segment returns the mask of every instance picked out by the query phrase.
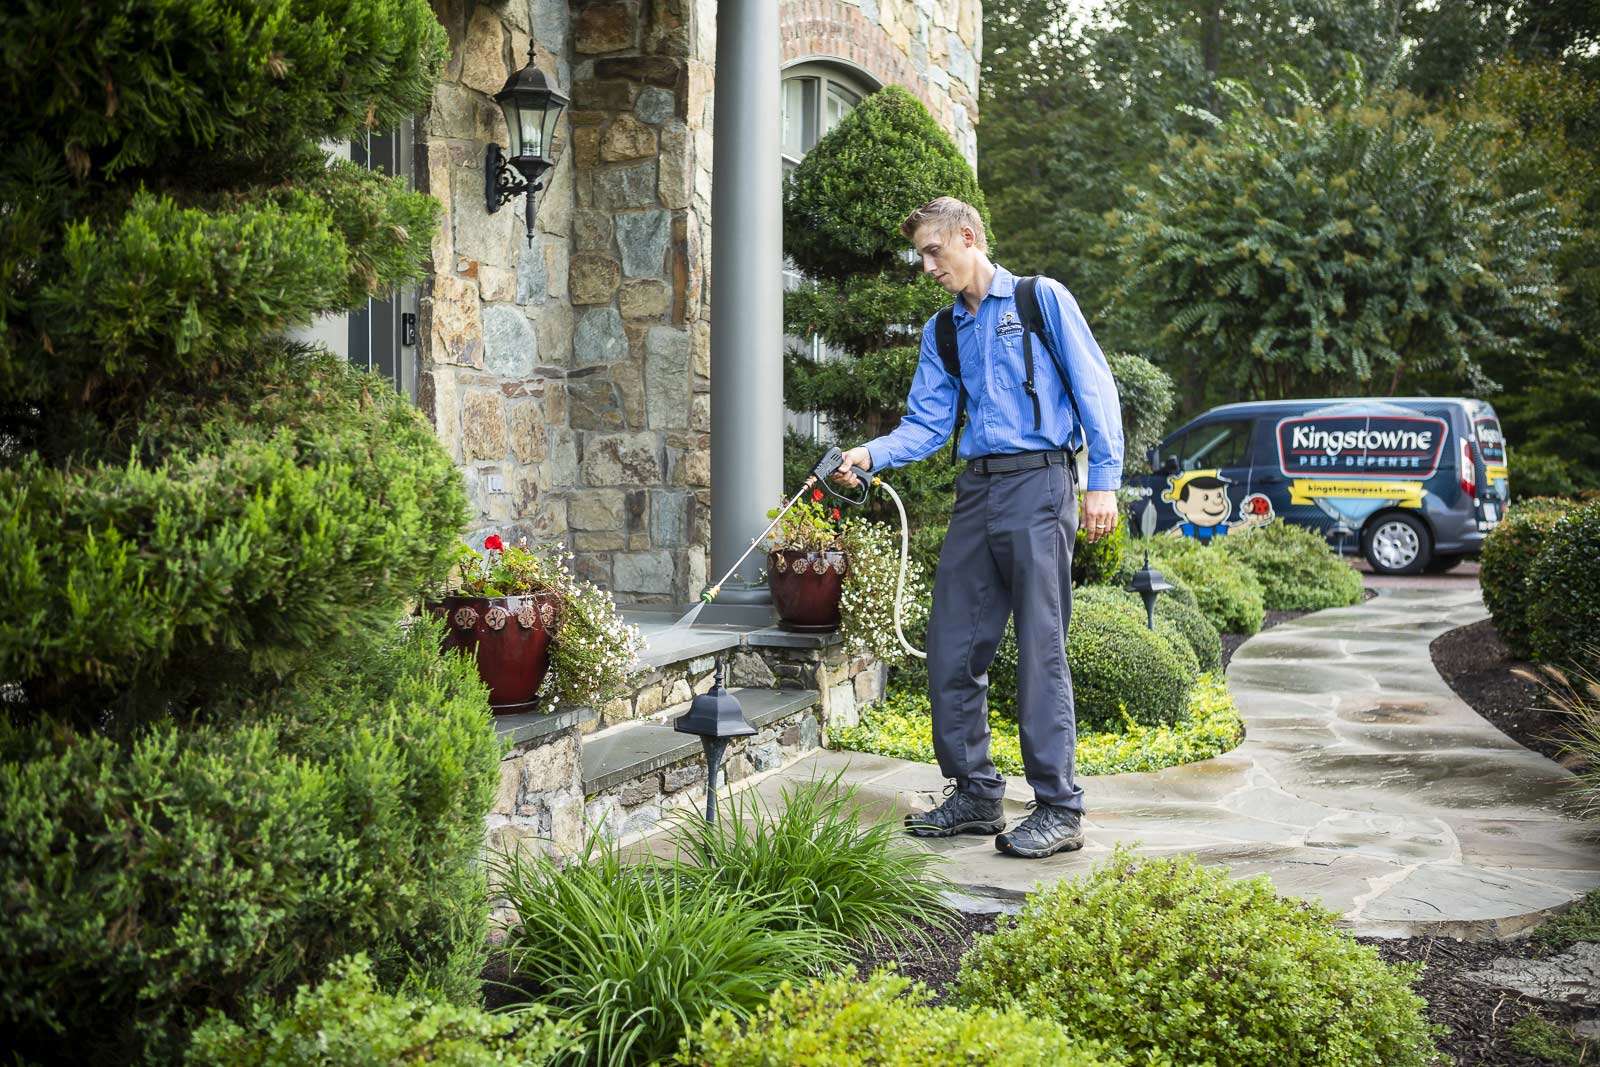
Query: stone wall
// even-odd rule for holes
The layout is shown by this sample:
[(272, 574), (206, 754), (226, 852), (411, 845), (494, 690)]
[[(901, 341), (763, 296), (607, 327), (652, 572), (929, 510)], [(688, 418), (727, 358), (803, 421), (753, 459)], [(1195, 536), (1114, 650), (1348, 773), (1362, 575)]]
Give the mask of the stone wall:
[(780, 7), (782, 61), (785, 65), (808, 59), (839, 59), (865, 71), (881, 84), (900, 84), (919, 97), (975, 166), (978, 78), (981, 56), (982, 0), (783, 0)]
[[(420, 308), (419, 402), (465, 475), (476, 518), (471, 537), (478, 544), (491, 532), (537, 540), (565, 539), (578, 556), (578, 571), (630, 602), (688, 601), (704, 587), (709, 534), (709, 325), (706, 287), (710, 190), (710, 52), (715, 44), (691, 6), (672, 0), (591, 3), (569, 9), (561, 0), (512, 0), (504, 5), (438, 0), (436, 11), (450, 35), (451, 61), (418, 130), (418, 181), (446, 206)], [(505, 145), (505, 123), (491, 97), (528, 57), (530, 42), (539, 68), (573, 97), (552, 144), (555, 164), (538, 199), (536, 235), (528, 243), (520, 197), (491, 215), (483, 201), (485, 148), (490, 141)]]

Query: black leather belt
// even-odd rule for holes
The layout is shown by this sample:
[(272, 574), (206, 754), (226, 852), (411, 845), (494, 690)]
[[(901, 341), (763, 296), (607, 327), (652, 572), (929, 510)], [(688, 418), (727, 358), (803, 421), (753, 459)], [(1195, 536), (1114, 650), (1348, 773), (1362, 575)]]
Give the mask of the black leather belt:
[(1066, 450), (1049, 450), (990, 455), (969, 460), (966, 470), (985, 475), (1007, 473), (1055, 465), (1068, 466), (1072, 464), (1074, 453)]

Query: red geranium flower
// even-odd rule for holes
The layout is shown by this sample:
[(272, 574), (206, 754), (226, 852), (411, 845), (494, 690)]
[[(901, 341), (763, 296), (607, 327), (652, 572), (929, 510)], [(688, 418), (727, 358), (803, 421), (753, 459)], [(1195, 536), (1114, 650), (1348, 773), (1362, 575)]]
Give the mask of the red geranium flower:
[(839, 508), (836, 507), (831, 510), (830, 518), (835, 521), (839, 520), (841, 516), (841, 512)]
[(812, 490), (812, 500), (815, 502), (821, 502), (824, 497), (823, 489), (817, 488)]
[(504, 544), (501, 538), (498, 534), (493, 534), (486, 538), (484, 545), (486, 550), (499, 551), (504, 551)]

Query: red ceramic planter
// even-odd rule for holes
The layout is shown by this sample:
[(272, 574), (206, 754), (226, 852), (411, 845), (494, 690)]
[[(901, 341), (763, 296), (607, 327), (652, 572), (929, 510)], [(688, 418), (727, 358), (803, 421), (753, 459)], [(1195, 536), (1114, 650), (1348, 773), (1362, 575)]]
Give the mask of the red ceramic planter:
[(444, 650), (465, 649), (473, 654), (481, 679), (489, 686), (491, 709), (495, 714), (511, 714), (532, 710), (534, 698), (549, 668), (549, 654), (557, 599), (548, 593), (531, 596), (484, 597), (472, 596), (451, 596), (429, 605), (429, 610), (446, 620), (448, 628), (443, 644)]
[(841, 551), (812, 552), (781, 550), (769, 553), (768, 567), (769, 585), (782, 629), (801, 632), (831, 632), (840, 626), (840, 601), (843, 580), (847, 567), (845, 554)]

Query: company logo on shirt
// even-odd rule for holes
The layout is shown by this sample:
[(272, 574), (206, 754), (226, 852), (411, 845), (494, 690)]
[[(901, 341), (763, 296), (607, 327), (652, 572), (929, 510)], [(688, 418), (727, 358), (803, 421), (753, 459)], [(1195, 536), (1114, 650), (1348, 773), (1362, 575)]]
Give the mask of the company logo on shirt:
[(1425, 479), (1436, 471), (1448, 428), (1443, 420), (1429, 416), (1353, 415), (1314, 415), (1281, 420), (1276, 428), (1281, 472), (1287, 476), (1310, 475), (1353, 475)]
[(995, 328), (996, 336), (1014, 336), (1023, 332), (1023, 327), (1014, 310), (1004, 312)]

